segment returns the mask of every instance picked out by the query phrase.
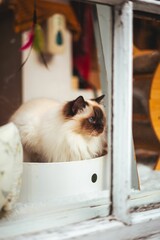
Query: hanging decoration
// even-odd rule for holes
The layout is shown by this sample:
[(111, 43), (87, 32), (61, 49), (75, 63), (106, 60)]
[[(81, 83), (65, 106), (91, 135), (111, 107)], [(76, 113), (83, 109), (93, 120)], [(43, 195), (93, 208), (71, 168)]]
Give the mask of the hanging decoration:
[[(47, 20), (47, 19), (55, 14), (61, 14), (65, 16), (66, 26), (67, 30), (68, 28), (72, 34), (73, 40), (74, 41), (78, 41), (81, 34), (81, 26), (78, 20), (74, 10), (68, 0), (63, 3), (58, 1), (50, 1), (36, 0), (37, 8), (37, 13), (36, 11), (37, 19), (37, 23), (41, 23)], [(9, 8), (13, 10), (14, 14), (14, 29), (16, 33), (23, 32), (30, 29), (33, 23), (32, 17), (33, 19), (33, 8), (34, 0), (29, 0), (25, 1), (21, 0), (10, 0), (9, 3)]]
[(26, 49), (30, 48), (30, 50), (27, 57), (20, 67), (20, 69), (22, 68), (27, 61), (30, 55), (32, 48), (34, 48), (40, 55), (45, 66), (48, 68), (46, 61), (43, 54), (44, 48), (44, 36), (43, 31), (41, 27), (37, 22), (37, 11), (36, 0), (34, 0), (34, 6), (32, 27), (29, 33), (28, 32), (28, 37), (27, 42), (19, 49), (22, 51), (26, 50)]
[(65, 49), (65, 41), (66, 23), (66, 19), (64, 15), (62, 14), (54, 14), (54, 15), (50, 17), (47, 21), (47, 40), (46, 49), (48, 53), (52, 54), (56, 54), (63, 53)]

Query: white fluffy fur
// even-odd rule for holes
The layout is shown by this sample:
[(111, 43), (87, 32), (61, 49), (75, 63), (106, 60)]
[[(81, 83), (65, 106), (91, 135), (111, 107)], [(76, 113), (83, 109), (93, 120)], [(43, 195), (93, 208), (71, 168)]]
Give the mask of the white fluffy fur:
[[(25, 149), (29, 149), (43, 156), (44, 160), (51, 162), (61, 162), (88, 159), (96, 157), (101, 153), (102, 155), (105, 139), (105, 131), (97, 137), (91, 136), (85, 136), (81, 134), (76, 132), (78, 119), (83, 116), (87, 115), (90, 110), (87, 106), (82, 113), (75, 115), (72, 120), (64, 120), (63, 116), (62, 111), (64, 104), (53, 101), (55, 100), (45, 99), (35, 99), (37, 100), (32, 100), (22, 105), (15, 113), (10, 120), (16, 124), (20, 132), (22, 143), (25, 147)], [(87, 101), (92, 105), (98, 105), (92, 101)], [(25, 154), (25, 161), (29, 161)], [(101, 107), (103, 111), (103, 107)]]

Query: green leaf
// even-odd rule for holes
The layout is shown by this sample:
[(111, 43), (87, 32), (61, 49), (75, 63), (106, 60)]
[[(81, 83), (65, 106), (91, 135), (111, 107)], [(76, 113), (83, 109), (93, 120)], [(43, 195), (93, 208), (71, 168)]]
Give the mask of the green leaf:
[(34, 37), (33, 46), (36, 51), (40, 52), (44, 51), (45, 42), (44, 39), (44, 34), (42, 29), (40, 25), (38, 24), (35, 25), (34, 33)]

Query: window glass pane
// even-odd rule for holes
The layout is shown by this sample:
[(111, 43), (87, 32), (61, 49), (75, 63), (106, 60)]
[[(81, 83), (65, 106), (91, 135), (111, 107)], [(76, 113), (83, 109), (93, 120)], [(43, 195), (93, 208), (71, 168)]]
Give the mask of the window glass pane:
[(156, 189), (160, 190), (159, 184), (160, 174), (160, 151), (159, 153), (160, 145), (160, 90), (160, 67), (159, 63), (160, 55), (160, 35), (159, 30), (160, 24), (157, 18), (158, 15), (135, 11), (134, 15), (133, 36), (133, 106), (133, 136), (134, 140), (136, 157), (138, 169), (139, 181), (139, 186), (141, 191), (151, 191)]

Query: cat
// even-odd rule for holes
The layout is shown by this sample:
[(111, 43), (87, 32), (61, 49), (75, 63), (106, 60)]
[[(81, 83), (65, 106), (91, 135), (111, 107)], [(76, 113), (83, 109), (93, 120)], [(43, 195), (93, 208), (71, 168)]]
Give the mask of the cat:
[(10, 121), (14, 123), (18, 127), (20, 134), (22, 143), (24, 150), (24, 161), (39, 162), (62, 162), (89, 159), (101, 156), (107, 153), (106, 130), (106, 120), (104, 108), (101, 102), (104, 97), (104, 95), (97, 98), (85, 101), (83, 97), (79, 96), (74, 100), (63, 103), (60, 103), (53, 100), (44, 98), (31, 100), (21, 105), (17, 111), (11, 116)]

